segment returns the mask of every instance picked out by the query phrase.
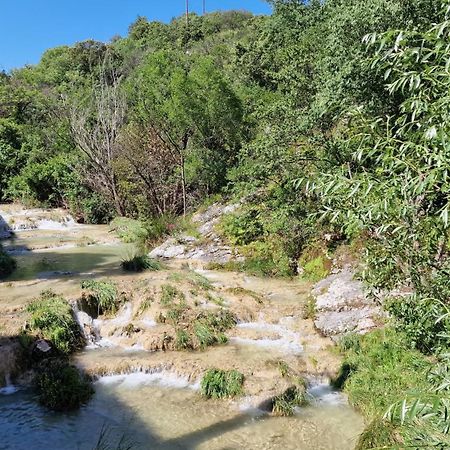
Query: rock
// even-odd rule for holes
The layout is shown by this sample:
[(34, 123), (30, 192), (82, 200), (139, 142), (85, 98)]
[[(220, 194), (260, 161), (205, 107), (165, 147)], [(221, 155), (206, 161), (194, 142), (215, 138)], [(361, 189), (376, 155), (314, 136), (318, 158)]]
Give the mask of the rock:
[(316, 318), (314, 322), (315, 327), (325, 335), (336, 339), (343, 335), (352, 332), (365, 333), (377, 327), (377, 319), (383, 315), (381, 308), (370, 298), (365, 294), (363, 283), (354, 279), (354, 271), (350, 266), (346, 266), (339, 273), (334, 273), (317, 283), (312, 290), (312, 294), (316, 302)]
[(42, 339), (38, 339), (33, 345), (31, 349), (31, 355), (33, 359), (33, 360), (38, 361), (48, 358), (53, 355), (53, 348), (50, 342), (47, 341)]
[(223, 215), (234, 212), (239, 206), (239, 204), (226, 205), (226, 206), (217, 203), (212, 205), (204, 212), (195, 214), (192, 219), (194, 223), (200, 224), (198, 231), (202, 235), (203, 240), (187, 235), (182, 235), (176, 238), (169, 238), (164, 243), (152, 250), (149, 254), (149, 258), (180, 259), (186, 259), (208, 262), (225, 263), (233, 259), (238, 260), (243, 258), (239, 255), (235, 254), (229, 246), (225, 244), (215, 232), (215, 226), (220, 220)]

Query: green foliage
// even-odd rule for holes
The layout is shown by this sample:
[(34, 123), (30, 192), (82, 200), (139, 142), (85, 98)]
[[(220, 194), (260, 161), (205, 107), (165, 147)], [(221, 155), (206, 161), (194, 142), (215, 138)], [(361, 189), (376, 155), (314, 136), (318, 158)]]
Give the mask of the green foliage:
[(438, 353), (446, 349), (449, 345), (450, 331), (450, 325), (448, 311), (448, 307), (434, 298), (424, 298), (418, 295), (413, 295), (406, 297), (391, 299), (385, 306), (386, 310), (395, 317), (394, 326), (399, 330), (405, 333), (412, 346), (424, 353)]
[(88, 402), (94, 392), (90, 379), (84, 375), (74, 366), (70, 365), (67, 361), (57, 359), (55, 360), (51, 359), (43, 362), (36, 375), (34, 381), (38, 394), (39, 402), (50, 409), (57, 411), (67, 411), (77, 409), (84, 404)]
[(259, 214), (258, 210), (256, 208), (245, 211), (243, 211), (238, 214), (233, 214), (223, 217), (221, 226), (225, 235), (233, 245), (245, 245), (250, 243), (260, 237), (263, 232), (263, 228), (258, 219)]
[(359, 437), (355, 450), (365, 450), (379, 448), (394, 448), (402, 444), (402, 440), (396, 427), (387, 420), (377, 418), (372, 420)]
[(218, 369), (209, 369), (202, 378), (201, 383), (201, 391), (202, 395), (208, 398), (228, 398), (237, 396), (242, 394), (243, 392), (244, 375), (236, 370), (227, 371)]
[(306, 263), (303, 267), (304, 271), (302, 275), (304, 279), (310, 281), (315, 282), (319, 281), (327, 276), (329, 272), (327, 265), (328, 260), (326, 260), (323, 256), (319, 256)]
[(17, 267), (17, 263), (14, 258), (13, 258), (6, 252), (4, 250), (1, 244), (0, 245), (0, 279), (5, 278), (12, 274)]
[(138, 220), (121, 217), (116, 217), (110, 224), (110, 229), (115, 232), (122, 241), (126, 243), (135, 243), (144, 242), (147, 238), (148, 234), (146, 229), (143, 223)]
[(79, 348), (83, 345), (83, 340), (80, 329), (73, 315), (72, 309), (66, 300), (62, 297), (50, 291), (45, 291), (28, 305), (27, 311), (30, 315), (30, 319), (29, 323), (31, 330), (38, 332), (40, 336), (50, 341), (62, 353), (68, 354)]
[(118, 293), (116, 285), (112, 282), (108, 281), (84, 280), (81, 282), (82, 294), (82, 299), (87, 303), (88, 307), (95, 309), (98, 315), (103, 314), (113, 314), (117, 311), (120, 301), (120, 297)]

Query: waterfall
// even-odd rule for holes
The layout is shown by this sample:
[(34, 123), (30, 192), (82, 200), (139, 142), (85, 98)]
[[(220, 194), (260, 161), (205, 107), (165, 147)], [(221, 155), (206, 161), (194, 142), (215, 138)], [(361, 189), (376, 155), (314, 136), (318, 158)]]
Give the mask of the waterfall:
[(16, 386), (14, 386), (11, 380), (11, 376), (10, 373), (5, 373), (4, 377), (5, 381), (5, 387), (1, 388), (0, 389), (0, 395), (10, 395), (14, 393), (18, 390)]

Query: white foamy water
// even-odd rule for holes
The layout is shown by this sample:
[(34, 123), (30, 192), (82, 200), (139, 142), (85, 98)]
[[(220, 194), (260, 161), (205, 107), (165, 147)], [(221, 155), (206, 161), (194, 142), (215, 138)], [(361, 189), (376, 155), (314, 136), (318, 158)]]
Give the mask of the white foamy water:
[[(303, 346), (299, 343), (300, 339), (300, 334), (293, 331), (280, 324), (272, 324), (260, 321), (261, 322), (246, 322), (237, 324), (237, 328), (254, 330), (260, 332), (274, 333), (280, 337), (274, 339), (266, 338), (253, 339), (249, 338), (234, 337), (230, 338), (230, 341), (243, 345), (254, 345), (269, 348), (275, 348), (289, 353), (298, 354), (303, 353)], [(289, 322), (293, 319), (289, 317), (284, 319), (284, 323)], [(282, 318), (279, 323), (282, 323)]]
[(199, 389), (199, 383), (192, 383), (186, 378), (181, 377), (171, 372), (165, 371), (161, 371), (159, 372), (149, 373), (139, 372), (122, 375), (110, 375), (99, 378), (96, 382), (96, 384), (109, 385), (113, 385), (117, 387), (129, 389), (134, 389), (146, 386), (152, 385), (164, 387), (179, 388), (181, 389), (188, 388), (196, 390)]
[(108, 320), (108, 323), (118, 325), (127, 325), (130, 321), (132, 318), (132, 304), (130, 303), (126, 303), (116, 317), (113, 319)]
[(328, 379), (312, 378), (308, 387), (307, 392), (310, 397), (315, 403), (327, 405), (348, 405), (348, 400), (345, 394), (333, 388), (330, 384), (330, 380)]
[(155, 320), (149, 318), (145, 318), (140, 321), (140, 322), (144, 327), (148, 328), (152, 328), (156, 326), (157, 324)]

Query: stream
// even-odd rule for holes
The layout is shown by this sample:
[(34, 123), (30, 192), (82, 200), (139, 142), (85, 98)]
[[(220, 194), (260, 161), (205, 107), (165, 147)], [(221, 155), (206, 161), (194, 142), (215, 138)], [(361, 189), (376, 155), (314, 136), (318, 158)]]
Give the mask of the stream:
[[(86, 278), (114, 280), (123, 290), (133, 292), (114, 317), (88, 318), (98, 334), (88, 347), (72, 358), (76, 365), (94, 377), (95, 394), (92, 400), (77, 412), (67, 413), (50, 412), (37, 404), (31, 390), (12, 381), (0, 390), (0, 450), (94, 449), (101, 435), (115, 449), (120, 441), (137, 449), (242, 449), (352, 450), (363, 427), (363, 419), (348, 404), (346, 397), (329, 386), (328, 374), (339, 365), (339, 360), (330, 350), (331, 342), (317, 333), (310, 321), (303, 318), (301, 312), (311, 287), (296, 280), (272, 280), (207, 270), (194, 262), (186, 265), (170, 261), (162, 271), (137, 274), (123, 273), (119, 262), (132, 252), (132, 246), (119, 242), (106, 226), (77, 225), (61, 210), (27, 210), (11, 205), (0, 205), (0, 214), (15, 232), (15, 237), (2, 241), (4, 248), (18, 260), (18, 270), (0, 284), (0, 332), (4, 337), (19, 332), (27, 317), (23, 307), (42, 290), (52, 289), (74, 302), (80, 296), (80, 281)], [(227, 332), (228, 344), (199, 351), (159, 351), (159, 338), (169, 332), (168, 326), (155, 321), (161, 309), (155, 300), (146, 312), (141, 312), (143, 298), (154, 298), (165, 283), (176, 284), (191, 299), (192, 277), (196, 274), (211, 283), (206, 299), (195, 292), (195, 304), (206, 311), (219, 305), (230, 308), (239, 318), (236, 327)], [(297, 408), (294, 417), (273, 417), (258, 406), (285, 385), (273, 363), (281, 360), (300, 373), (307, 374), (309, 406)], [(210, 367), (241, 370), (246, 376), (245, 396), (231, 400), (205, 400), (199, 394), (199, 382), (203, 373)], [(138, 330), (131, 335), (122, 331), (130, 323)]]

